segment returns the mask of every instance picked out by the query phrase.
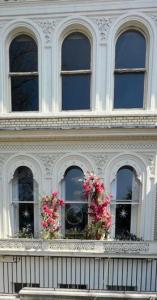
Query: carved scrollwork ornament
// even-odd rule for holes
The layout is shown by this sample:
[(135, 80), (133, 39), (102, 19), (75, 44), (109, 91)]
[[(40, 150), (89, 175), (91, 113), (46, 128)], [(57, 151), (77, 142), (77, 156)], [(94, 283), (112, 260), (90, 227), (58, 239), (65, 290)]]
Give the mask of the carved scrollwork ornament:
[(43, 21), (39, 21), (37, 22), (40, 27), (41, 27), (45, 38), (45, 42), (47, 45), (51, 43), (51, 40), (52, 34), (56, 26), (56, 21), (54, 20), (41, 20)]
[(113, 22), (114, 18), (110, 17), (103, 17), (105, 16), (95, 19), (95, 24), (96, 22), (99, 31), (100, 37), (100, 39), (101, 43), (105, 43), (107, 42), (108, 34)]

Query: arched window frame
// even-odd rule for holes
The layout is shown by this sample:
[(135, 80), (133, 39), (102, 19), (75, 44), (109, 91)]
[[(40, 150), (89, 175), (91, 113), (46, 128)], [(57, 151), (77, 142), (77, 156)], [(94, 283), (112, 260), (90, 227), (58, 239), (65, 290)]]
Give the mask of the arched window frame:
[[(10, 70), (10, 66), (9, 67), (9, 71), (8, 75), (9, 79), (10, 93), (10, 100), (11, 98), (10, 105), (11, 105), (10, 110), (12, 112), (20, 112), (18, 111), (13, 111), (12, 108), (12, 96), (11, 83), (11, 79), (14, 78), (19, 77), (17, 78), (22, 78), (22, 76), (29, 77), (31, 77), (30, 76), (35, 78), (36, 76), (38, 83), (38, 109), (37, 109), (33, 111), (38, 112), (39, 110), (39, 79), (38, 62), (38, 46), (37, 41), (33, 35), (29, 33), (17, 33), (11, 41), (9, 47), (9, 65), (10, 65), (10, 61), (11, 53), (10, 49), (12, 42), (14, 42), (15, 39), (21, 36), (25, 36), (29, 38), (29, 37), (35, 42), (37, 50), (37, 70), (33, 71), (29, 71), (13, 72)], [(21, 111), (24, 112), (26, 112), (28, 111), (26, 109), (25, 111)], [(32, 112), (31, 110), (28, 112)]]
[[(115, 110), (141, 110), (146, 109), (146, 99), (147, 101), (146, 94), (148, 68), (148, 36), (144, 30), (140, 27), (136, 26), (133, 26), (132, 24), (129, 26), (124, 26), (118, 33), (115, 40), (115, 46), (114, 65), (114, 89), (115, 87), (115, 75), (118, 74), (124, 74), (129, 73), (127, 74), (135, 73), (139, 73), (139, 74), (143, 72), (144, 73), (144, 77), (143, 96), (143, 107), (137, 108), (115, 108), (114, 105), (114, 93), (113, 96), (113, 105), (112, 109)], [(127, 32), (130, 31), (135, 31), (140, 33), (144, 36), (145, 40), (146, 47), (145, 60), (145, 67), (143, 68), (128, 68), (124, 69), (120, 68), (116, 69), (115, 67), (116, 57), (116, 45), (119, 38), (123, 33)]]
[[(138, 228), (140, 227), (140, 216), (141, 198), (142, 188), (140, 180), (138, 177), (137, 173), (135, 168), (128, 164), (124, 164), (118, 169), (116, 173), (115, 178), (112, 182), (111, 185), (112, 198), (111, 203), (111, 209), (114, 221), (113, 222), (112, 234), (115, 238), (116, 226), (116, 207), (121, 204), (124, 205), (131, 205), (131, 211), (130, 230), (130, 234), (134, 234), (138, 236), (139, 238), (139, 232)], [(139, 192), (138, 197), (139, 197), (138, 200), (135, 201), (133, 197), (130, 201), (127, 200), (117, 199), (117, 180), (118, 172), (123, 168), (127, 167), (125, 168), (131, 168), (136, 182), (138, 185)]]
[(41, 221), (40, 216), (40, 203), (39, 199), (41, 198), (38, 196), (43, 194), (42, 181), (42, 167), (39, 161), (31, 155), (25, 155), (22, 153), (18, 155), (14, 155), (9, 158), (5, 163), (3, 173), (4, 171), (4, 178), (3, 182), (4, 188), (4, 197), (5, 201), (3, 202), (4, 208), (4, 213), (3, 211), (4, 216), (3, 225), (3, 237), (5, 238), (15, 235), (14, 228), (13, 207), (12, 203), (13, 197), (12, 190), (12, 186), (15, 172), (18, 167), (24, 166), (29, 168), (32, 172), (35, 185), (34, 196), (34, 200), (36, 212), (34, 215), (35, 216), (34, 225), (34, 237), (38, 237), (41, 229), (41, 224), (40, 226)]
[(96, 100), (97, 92), (96, 94), (97, 65), (98, 61), (97, 52), (97, 36), (95, 28), (90, 20), (85, 17), (80, 17), (74, 18), (69, 17), (60, 24), (56, 30), (54, 34), (54, 41), (53, 45), (52, 54), (56, 52), (56, 59), (54, 62), (54, 67), (52, 71), (52, 77), (53, 79), (52, 83), (53, 91), (52, 90), (53, 95), (53, 99), (52, 108), (54, 112), (58, 112), (62, 115), (80, 115), (80, 111), (74, 110), (66, 111), (62, 111), (62, 85), (60, 71), (61, 73), (61, 56), (62, 44), (66, 36), (73, 32), (78, 32), (82, 33), (86, 35), (90, 41), (91, 45), (91, 70), (92, 74), (91, 79), (90, 102), (90, 110), (81, 110), (81, 114), (89, 114), (95, 110), (96, 104)]
[[(156, 94), (156, 87), (154, 82), (152, 79), (154, 75), (155, 77), (156, 71), (153, 61), (156, 61), (155, 50), (156, 52), (155, 39), (155, 27), (153, 22), (151, 18), (142, 13), (139, 12), (135, 14), (133, 13), (128, 13), (119, 17), (113, 24), (111, 27), (107, 47), (107, 61), (106, 66), (108, 75), (106, 79), (106, 110), (114, 115), (119, 115), (123, 112), (124, 115), (130, 113), (128, 114), (132, 115), (136, 112), (141, 114), (146, 112), (148, 110), (155, 109), (155, 101), (154, 94)], [(145, 84), (145, 93), (144, 97), (145, 109), (117, 109), (113, 110), (114, 96), (114, 78), (115, 56), (115, 49), (116, 41), (118, 34), (124, 30), (127, 30), (127, 28), (133, 28), (141, 31), (145, 34), (146, 40), (146, 62), (147, 74)]]
[[(85, 109), (81, 109), (75, 110), (72, 109), (71, 111), (90, 111), (91, 109), (91, 99), (92, 81), (92, 49), (91, 38), (88, 33), (80, 29), (75, 29), (68, 31), (64, 36), (63, 40), (62, 38), (61, 49), (61, 60), (60, 67), (61, 85), (61, 108), (60, 106), (61, 111), (68, 111), (62, 109), (62, 87), (63, 89), (62, 80), (62, 76), (65, 75), (82, 75), (89, 74), (90, 76), (90, 92), (89, 90), (90, 95), (89, 104), (89, 108)], [(76, 34), (74, 33), (79, 33), (84, 35), (88, 40), (90, 45), (90, 69), (82, 70), (74, 70), (72, 71), (62, 70), (62, 58), (63, 44), (66, 38), (72, 34)]]
[[(34, 213), (33, 214), (34, 232), (34, 236), (36, 236), (38, 230), (37, 229), (38, 211), (37, 193), (38, 195), (38, 187), (37, 183), (34, 178), (32, 170), (29, 167), (20, 165), (17, 169), (16, 167), (16, 169), (13, 176), (12, 182), (11, 195), (12, 193), (11, 202), (12, 209), (11, 211), (12, 227), (12, 231), (13, 235), (19, 233), (19, 217), (17, 213), (19, 208), (19, 205), (22, 204), (32, 204)], [(33, 187), (33, 200), (31, 201), (20, 201), (18, 197), (19, 185), (17, 176), (15, 176), (18, 169), (21, 168), (21, 167), (29, 169), (30, 173), (31, 172)]]
[[(43, 76), (43, 66), (42, 62), (43, 50), (42, 46), (41, 33), (38, 28), (34, 23), (29, 20), (20, 20), (18, 21), (13, 21), (8, 24), (4, 29), (2, 35), (2, 41), (3, 45), (2, 50), (2, 54), (4, 58), (3, 68), (6, 72), (3, 72), (3, 95), (2, 112), (5, 113), (13, 114), (19, 116), (28, 116), (28, 114), (39, 114), (43, 109), (42, 96), (44, 88), (44, 81), (42, 80)], [(12, 41), (15, 37), (22, 34), (27, 35), (34, 39), (37, 45), (38, 55), (38, 76), (39, 96), (38, 101), (39, 107), (38, 111), (14, 112), (11, 111), (11, 87), (9, 77), (9, 48)]]
[[(69, 171), (74, 168), (77, 168), (81, 170), (82, 171), (82, 175), (83, 175), (83, 171), (79, 166), (75, 165), (72, 165), (66, 169), (65, 172), (61, 185), (62, 194), (64, 199), (65, 199), (65, 205), (63, 209), (62, 208), (61, 217), (62, 229), (62, 233), (65, 237), (66, 236), (65, 223), (65, 214), (66, 204), (83, 204), (87, 205), (87, 225), (88, 223), (88, 200), (86, 199), (81, 200), (77, 201), (69, 201), (69, 199), (66, 199), (66, 191), (65, 178), (67, 171)], [(83, 193), (83, 188), (82, 191)]]
[[(147, 195), (150, 188), (149, 174), (147, 168), (145, 161), (142, 159), (140, 155), (134, 153), (134, 154), (127, 152), (122, 153), (124, 154), (117, 154), (107, 165), (105, 169), (104, 180), (106, 184), (106, 188), (113, 194), (113, 198), (111, 200), (111, 204), (112, 202), (114, 207), (115, 205), (116, 193), (116, 176), (119, 169), (124, 166), (128, 166), (132, 167), (135, 171), (135, 173), (140, 185), (139, 202), (139, 216), (137, 222), (136, 230), (135, 234), (139, 237), (143, 238), (144, 239), (149, 239), (151, 234), (147, 232), (150, 230), (150, 232), (153, 224), (154, 223), (150, 223), (149, 230), (145, 224), (145, 217), (148, 213), (148, 211), (147, 207), (148, 203), (147, 199), (148, 195)], [(112, 213), (113, 217), (112, 216), (113, 225), (111, 229), (111, 235), (113, 239), (115, 236), (115, 213), (113, 209)]]
[[(21, 35), (25, 35), (31, 38), (35, 41), (37, 48), (37, 56), (39, 56), (38, 53), (38, 45), (36, 37), (31, 33), (26, 30), (24, 31), (20, 31), (16, 32), (16, 34), (12, 36), (12, 39), (11, 37), (8, 47), (9, 45), (8, 54), (9, 60), (8, 65), (8, 69), (9, 87), (9, 100), (10, 98), (9, 105), (9, 111), (13, 113), (14, 113), (12, 110), (12, 102), (11, 85), (11, 77), (20, 76), (20, 77), (24, 75), (27, 76), (37, 76), (38, 80), (38, 110), (32, 111), (24, 111), (21, 113), (28, 113), (35, 112), (39, 112), (39, 65), (37, 71), (33, 72), (16, 72), (14, 73), (10, 71), (10, 65), (9, 67), (10, 61), (10, 54), (9, 52), (10, 46), (14, 39)], [(15, 113), (19, 113), (21, 111), (15, 111), (16, 112)]]

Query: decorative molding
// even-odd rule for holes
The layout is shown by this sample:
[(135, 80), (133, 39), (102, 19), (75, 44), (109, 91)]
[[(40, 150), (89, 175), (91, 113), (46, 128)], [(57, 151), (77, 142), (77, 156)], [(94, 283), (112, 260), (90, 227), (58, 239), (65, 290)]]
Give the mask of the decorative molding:
[(104, 169), (109, 159), (111, 159), (111, 156), (108, 152), (108, 154), (106, 153), (102, 154), (96, 153), (91, 154), (89, 155), (91, 158), (95, 163), (97, 168), (97, 172), (98, 176), (100, 176), (102, 179), (104, 175)]
[(155, 175), (155, 164), (156, 158), (155, 154), (149, 153), (143, 154), (143, 153), (141, 154), (140, 152), (140, 154), (144, 159), (145, 160), (147, 165), (148, 165), (151, 177), (154, 177)]
[[(137, 241), (132, 242), (122, 241), (123, 242), (117, 241), (99, 241), (79, 240), (81, 241), (75, 240), (47, 240), (47, 241), (31, 239), (32, 240), (24, 239), (5, 239), (0, 241), (0, 251), (7, 250), (22, 250), (20, 251), (29, 250), (39, 250), (47, 252), (48, 251), (52, 252), (57, 251), (58, 255), (65, 252), (84, 253), (88, 255), (88, 253), (103, 253), (108, 255), (117, 254), (150, 254), (151, 251), (152, 255), (156, 249), (157, 243), (152, 243), (154, 247), (150, 247), (150, 242), (135, 242)], [(150, 248), (152, 249), (150, 252)]]
[(151, 15), (151, 17), (155, 22), (157, 26), (157, 15)]
[(50, 44), (52, 42), (51, 37), (54, 30), (56, 26), (56, 21), (54, 20), (41, 20), (43, 21), (39, 21), (37, 22), (40, 27), (41, 27), (45, 38), (45, 42), (46, 44)]
[(62, 157), (63, 153), (59, 155), (58, 153), (53, 153), (55, 154), (41, 155), (38, 156), (41, 161), (42, 161), (45, 168), (45, 173), (47, 177), (52, 176), (52, 173), (55, 161), (57, 161), (60, 157), (61, 155)]
[(102, 17), (95, 19), (95, 24), (96, 22), (99, 31), (100, 37), (101, 42), (105, 43), (106, 42), (108, 37), (108, 33), (110, 29), (110, 28), (112, 25), (114, 18), (108, 17)]

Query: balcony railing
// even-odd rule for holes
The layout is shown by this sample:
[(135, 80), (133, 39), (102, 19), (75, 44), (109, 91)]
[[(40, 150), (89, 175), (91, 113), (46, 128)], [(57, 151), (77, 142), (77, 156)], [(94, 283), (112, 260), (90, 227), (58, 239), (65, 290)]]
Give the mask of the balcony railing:
[(45, 241), (39, 240), (9, 239), (11, 240), (0, 240), (0, 293), (7, 294), (12, 294), (17, 293), (24, 287), (34, 287), (58, 289), (78, 289), (90, 291), (94, 290), (105, 291), (157, 292), (157, 243), (149, 242), (122, 242), (96, 241), (62, 240)]

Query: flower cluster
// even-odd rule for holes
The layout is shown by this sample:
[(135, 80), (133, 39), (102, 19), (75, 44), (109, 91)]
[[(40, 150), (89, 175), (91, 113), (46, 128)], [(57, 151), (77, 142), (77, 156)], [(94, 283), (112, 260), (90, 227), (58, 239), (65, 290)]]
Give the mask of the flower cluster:
[(109, 210), (110, 200), (112, 196), (105, 191), (105, 187), (100, 177), (96, 176), (92, 173), (87, 173), (87, 174), (84, 179), (83, 186), (84, 192), (85, 190), (85, 195), (88, 199), (90, 201), (89, 208), (89, 215), (91, 219), (91, 223), (88, 228), (88, 234), (90, 238), (94, 238), (98, 239), (106, 237), (111, 227), (112, 223), (111, 214)]
[(46, 238), (53, 238), (57, 237), (57, 234), (60, 229), (59, 220), (59, 214), (60, 206), (61, 208), (64, 204), (64, 200), (58, 198), (58, 194), (57, 192), (53, 192), (51, 195), (47, 195), (42, 197), (41, 204), (41, 212), (42, 220), (41, 224), (43, 228), (42, 233), (43, 231), (43, 237)]

